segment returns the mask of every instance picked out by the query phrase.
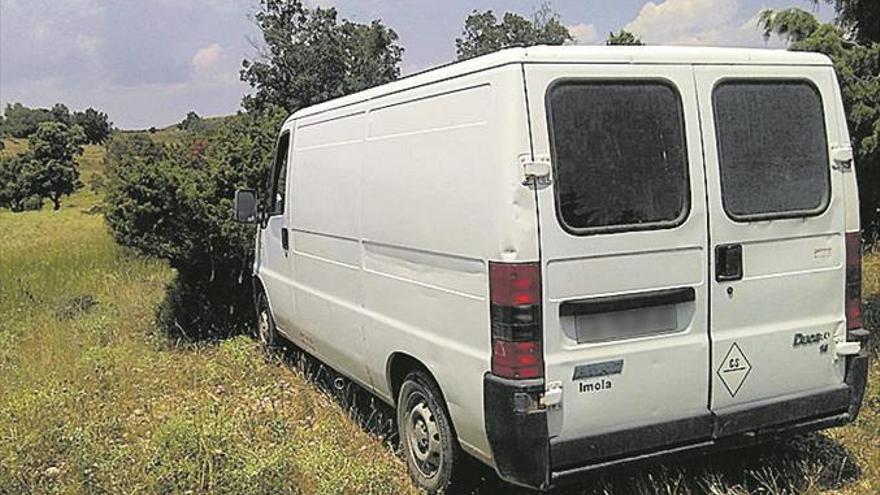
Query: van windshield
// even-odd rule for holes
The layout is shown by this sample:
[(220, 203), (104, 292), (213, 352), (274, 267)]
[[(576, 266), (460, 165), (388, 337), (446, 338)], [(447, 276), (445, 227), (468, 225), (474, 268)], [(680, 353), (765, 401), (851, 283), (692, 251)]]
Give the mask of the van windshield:
[(558, 215), (566, 229), (581, 233), (642, 229), (675, 225), (685, 218), (689, 205), (689, 187), (681, 101), (676, 90), (668, 84), (657, 81), (594, 82), (590, 81), (572, 81), (555, 84), (550, 91), (548, 102), (551, 145), (555, 175)]

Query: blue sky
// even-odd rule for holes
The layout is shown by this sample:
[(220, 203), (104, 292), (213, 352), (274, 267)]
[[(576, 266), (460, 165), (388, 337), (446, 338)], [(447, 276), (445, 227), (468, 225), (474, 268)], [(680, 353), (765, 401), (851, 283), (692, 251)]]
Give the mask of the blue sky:
[[(204, 115), (235, 113), (248, 87), (237, 79), (242, 58), (253, 58), (259, 35), (250, 18), (258, 0), (3, 0), (0, 4), (0, 104), (19, 101), (31, 106), (48, 106), (60, 100), (75, 110), (91, 105), (108, 112), (115, 124), (123, 128), (159, 127), (180, 121), (189, 109)], [(610, 31), (626, 28), (639, 34), (649, 44), (683, 44), (719, 46), (779, 47), (779, 39), (765, 44), (755, 25), (755, 15), (764, 8), (811, 7), (809, 0), (555, 0), (549, 3), (582, 44), (600, 44)], [(405, 53), (402, 67), (404, 74), (449, 61), (455, 57), (454, 40), (460, 34), (464, 19), (473, 10), (513, 11), (528, 16), (541, 5), (541, 0), (475, 1), (453, 0), (306, 0), (307, 5), (336, 6), (342, 17), (365, 22), (378, 18), (398, 32)], [(822, 20), (829, 20), (833, 12), (824, 4), (816, 12)]]

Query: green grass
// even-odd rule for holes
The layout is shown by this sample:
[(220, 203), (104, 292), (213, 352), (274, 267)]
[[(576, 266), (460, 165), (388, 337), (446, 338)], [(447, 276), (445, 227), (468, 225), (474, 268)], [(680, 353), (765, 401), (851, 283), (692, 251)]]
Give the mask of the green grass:
[(154, 310), (172, 273), (162, 262), (137, 257), (114, 244), (100, 215), (85, 213), (99, 197), (86, 189), (70, 198), (59, 212), (48, 210), (15, 214), (0, 210), (0, 493), (412, 493), (403, 464), (384, 444), (362, 431), (341, 406), (276, 359), (268, 359), (251, 339), (242, 336), (213, 345), (179, 348), (154, 330)]
[[(60, 211), (45, 210), (15, 214), (0, 209), (0, 494), (47, 493), (415, 493), (402, 464), (382, 439), (370, 435), (353, 420), (349, 408), (320, 390), (300, 369), (267, 357), (251, 339), (243, 337), (197, 346), (177, 346), (154, 328), (154, 312), (173, 273), (164, 263), (137, 256), (115, 245), (95, 208), (102, 192), (86, 187), (65, 201)], [(751, 449), (598, 478), (562, 493), (603, 494), (880, 493), (880, 363), (873, 361), (870, 386), (859, 421), (848, 426)], [(516, 492), (486, 468), (472, 467), (463, 493), (487, 494)], [(880, 295), (880, 253), (864, 257), (864, 292), (867, 298)], [(89, 146), (80, 161), (84, 183), (102, 174), (103, 149)], [(3, 153), (23, 150), (27, 143), (16, 142)], [(371, 414), (364, 408), (353, 415)]]

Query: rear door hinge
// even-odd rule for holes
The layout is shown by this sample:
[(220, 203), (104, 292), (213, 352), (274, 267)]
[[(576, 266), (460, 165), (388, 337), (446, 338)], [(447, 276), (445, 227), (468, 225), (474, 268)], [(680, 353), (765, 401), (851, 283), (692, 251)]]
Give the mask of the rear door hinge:
[(533, 184), (540, 185), (549, 185), (551, 182), (551, 165), (549, 159), (541, 159), (537, 161), (534, 161), (527, 158), (522, 158), (521, 163), (523, 170), (523, 185), (529, 185)]
[(854, 156), (852, 147), (847, 145), (843, 146), (833, 147), (831, 151), (832, 167), (836, 170), (844, 171), (852, 169)]
[(562, 400), (562, 395), (563, 391), (561, 382), (556, 381), (547, 384), (545, 392), (540, 400), (540, 405), (545, 408), (551, 408), (560, 407)]
[(839, 356), (850, 356), (858, 354), (861, 350), (861, 342), (844, 341), (846, 342), (838, 342), (836, 345), (836, 354)]

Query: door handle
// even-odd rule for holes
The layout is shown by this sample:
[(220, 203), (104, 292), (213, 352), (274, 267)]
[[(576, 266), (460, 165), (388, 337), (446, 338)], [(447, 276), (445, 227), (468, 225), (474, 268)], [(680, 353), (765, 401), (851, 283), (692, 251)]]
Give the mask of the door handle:
[(288, 229), (282, 227), (281, 232), (281, 241), (282, 247), (286, 252), (289, 248), (289, 233)]
[(720, 282), (741, 280), (743, 276), (742, 244), (728, 244), (716, 246), (715, 251), (715, 271), (716, 281)]

